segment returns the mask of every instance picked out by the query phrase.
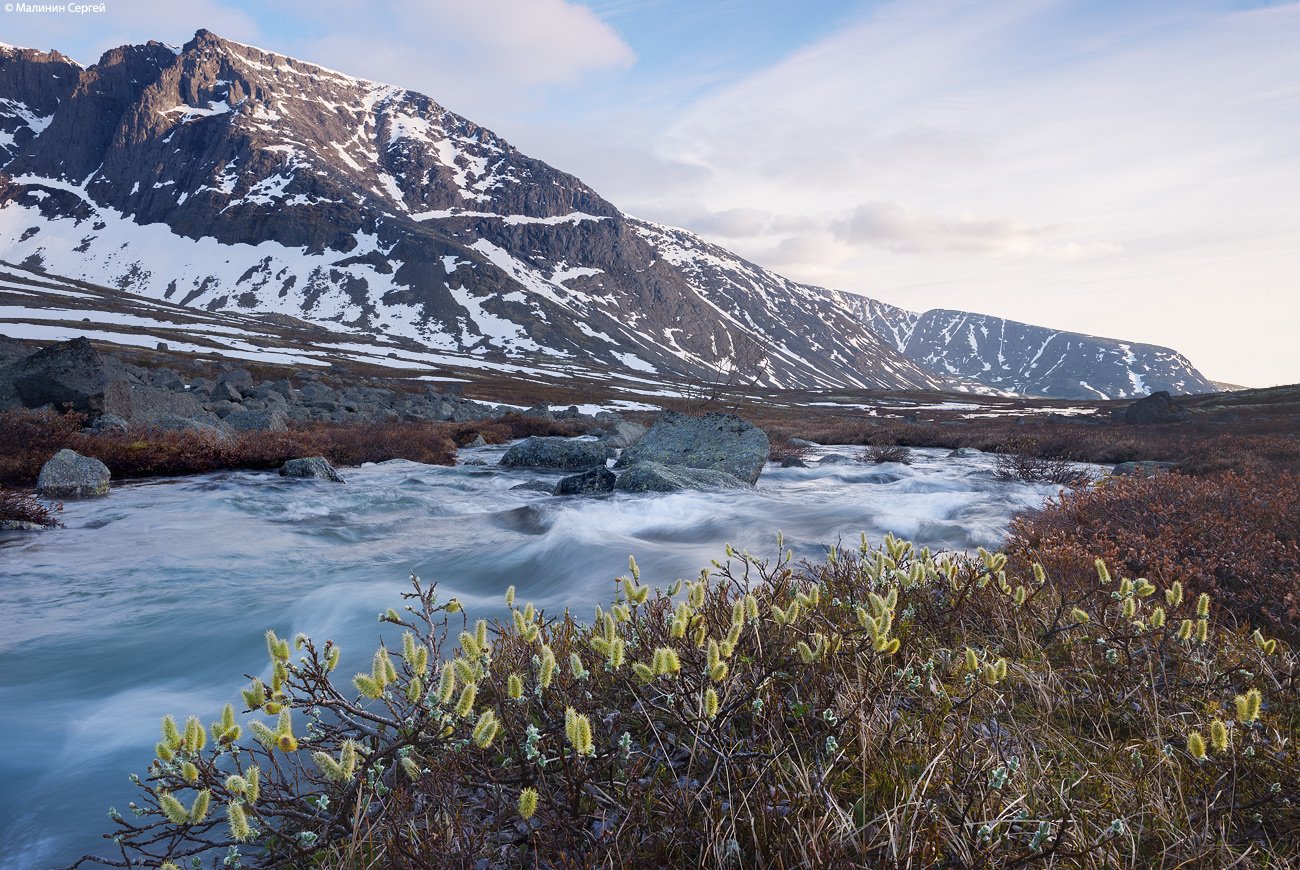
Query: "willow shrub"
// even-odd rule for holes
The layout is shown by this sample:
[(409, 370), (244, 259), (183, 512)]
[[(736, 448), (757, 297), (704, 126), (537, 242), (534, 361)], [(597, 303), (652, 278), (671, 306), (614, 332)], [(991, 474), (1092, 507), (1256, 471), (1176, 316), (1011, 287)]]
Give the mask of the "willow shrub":
[(270, 682), (254, 679), (214, 723), (166, 718), (137, 803), (116, 819), (122, 866), (188, 866), (193, 856), (249, 867), (623, 866), (1007, 865), (1042, 861), (1071, 866), (1287, 863), (1299, 860), (1296, 655), (1281, 641), (1216, 625), (1207, 599), (1142, 579), (1112, 578), (1101, 564), (1094, 585), (1064, 597), (1040, 568), (1009, 576), (1003, 555), (939, 556), (888, 537), (882, 546), (831, 552), (824, 563), (795, 565), (788, 554), (766, 561), (728, 550), (728, 561), (667, 589), (644, 586), (634, 562), (612, 605), (582, 624), (567, 613), (552, 618), (506, 593), (512, 619), (499, 626), (473, 620), (414, 577), (406, 608), (380, 617), (403, 629), (400, 646), (378, 648), (365, 673), (339, 673), (337, 646), (267, 634)]

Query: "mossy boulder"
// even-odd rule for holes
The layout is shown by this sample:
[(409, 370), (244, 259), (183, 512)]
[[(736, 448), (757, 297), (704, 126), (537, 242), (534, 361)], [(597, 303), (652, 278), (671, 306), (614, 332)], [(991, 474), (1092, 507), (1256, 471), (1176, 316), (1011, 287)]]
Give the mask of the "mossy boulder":
[(60, 499), (93, 497), (107, 494), (111, 475), (107, 466), (98, 459), (83, 456), (72, 450), (66, 448), (57, 452), (40, 470), (37, 483), (37, 490), (43, 496)]

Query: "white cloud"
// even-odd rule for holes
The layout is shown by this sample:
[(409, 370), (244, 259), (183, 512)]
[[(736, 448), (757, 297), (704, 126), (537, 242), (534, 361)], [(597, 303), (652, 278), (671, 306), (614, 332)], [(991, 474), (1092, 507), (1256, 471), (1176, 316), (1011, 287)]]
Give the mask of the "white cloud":
[(571, 0), (401, 0), (380, 5), (339, 0), (288, 0), (304, 21), (329, 23), (324, 36), (305, 36), (283, 50), (351, 73), (415, 89), (472, 118), (476, 112), (495, 115), (506, 108), (517, 108), (537, 88), (571, 82), (596, 71), (627, 68), (636, 61), (634, 52), (619, 35), (588, 8)]
[(681, 222), (793, 277), (865, 292), (899, 305), (979, 310), (1051, 326), (1167, 344), (1185, 352), (1210, 376), (1256, 384), (1300, 381), (1300, 362), (1289, 334), (1300, 321), (1300, 294), (1282, 292), (1300, 272), (1300, 216), (1292, 195), (1300, 186), (1300, 59), (1290, 35), (1300, 32), (1300, 4), (1231, 12), (1210, 1), (1101, 8), (1080, 0), (939, 1), (885, 3), (857, 24), (678, 112), (648, 144), (660, 157), (698, 167), (689, 185), (626, 177), (592, 178), (620, 204), (658, 220)]

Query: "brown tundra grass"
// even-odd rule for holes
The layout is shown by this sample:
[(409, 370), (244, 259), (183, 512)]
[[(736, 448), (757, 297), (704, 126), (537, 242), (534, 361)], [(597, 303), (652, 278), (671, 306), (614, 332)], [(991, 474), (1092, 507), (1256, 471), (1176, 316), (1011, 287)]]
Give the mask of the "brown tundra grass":
[(142, 428), (126, 434), (83, 434), (84, 418), (75, 414), (59, 415), (50, 411), (9, 410), (0, 412), (0, 485), (32, 486), (42, 465), (58, 450), (66, 447), (106, 463), (114, 479), (185, 475), (227, 469), (270, 469), (296, 457), (322, 455), (336, 465), (355, 465), (397, 458), (433, 464), (454, 464), (455, 447), (481, 433), (490, 444), (533, 435), (580, 435), (582, 426), (566, 421), (553, 421), (513, 414), (496, 419), (464, 423), (393, 422), (378, 424), (311, 424), (280, 432), (241, 432), (222, 437), (196, 432), (181, 432)]
[(244, 867), (649, 867), (1050, 866), (1083, 867), (1290, 866), (1300, 859), (1297, 656), (1283, 641), (1218, 621), (1216, 605), (1179, 584), (1112, 575), (1099, 563), (1090, 583), (1058, 588), (1041, 567), (1014, 568), (1003, 555), (939, 556), (889, 537), (880, 545), (833, 551), (817, 565), (734, 553), (690, 582), (652, 587), (635, 566), (614, 584), (614, 603), (584, 623), (568, 612), (548, 615), (506, 593), (511, 619), (489, 626), (414, 577), (406, 608), (385, 613), (388, 634), (363, 671), (341, 666), (333, 643), (266, 636), (272, 677), (252, 680), (222, 713), (164, 722), (156, 756), (142, 777), (135, 813), (117, 817), (112, 866), (180, 866), (205, 849), (240, 850)]

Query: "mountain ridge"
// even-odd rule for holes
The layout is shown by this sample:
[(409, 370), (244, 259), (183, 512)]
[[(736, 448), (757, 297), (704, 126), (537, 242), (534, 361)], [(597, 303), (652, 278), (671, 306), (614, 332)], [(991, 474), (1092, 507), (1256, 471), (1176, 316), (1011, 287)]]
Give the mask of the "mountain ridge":
[(534, 357), (698, 379), (736, 377), (767, 387), (832, 388), (1005, 389), (909, 356), (835, 291), (792, 282), (691, 233), (627, 216), (576, 177), (522, 154), (501, 137), (416, 92), (359, 78), (200, 31), (180, 49), (154, 42), (112, 49), (85, 68), (55, 52), (0, 48), (0, 259), (211, 311), (278, 313), (414, 339), (432, 349), (515, 358)]

